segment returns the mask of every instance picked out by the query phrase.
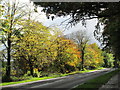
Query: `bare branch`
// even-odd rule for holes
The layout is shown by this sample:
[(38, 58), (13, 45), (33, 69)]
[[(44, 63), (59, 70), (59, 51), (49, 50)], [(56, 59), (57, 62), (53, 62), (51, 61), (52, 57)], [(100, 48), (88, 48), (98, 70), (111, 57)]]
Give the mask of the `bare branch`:
[(3, 37), (5, 38), (3, 34), (2, 33), (2, 37), (1, 41), (4, 45), (6, 48), (7, 49), (8, 48), (7, 45), (6, 45), (4, 40)]
[(7, 58), (3, 52), (3, 56), (6, 60)]
[(71, 17), (61, 22), (62, 23), (58, 26), (60, 26), (67, 21), (71, 19)]
[(4, 41), (2, 39), (2, 42), (6, 48), (8, 48)]

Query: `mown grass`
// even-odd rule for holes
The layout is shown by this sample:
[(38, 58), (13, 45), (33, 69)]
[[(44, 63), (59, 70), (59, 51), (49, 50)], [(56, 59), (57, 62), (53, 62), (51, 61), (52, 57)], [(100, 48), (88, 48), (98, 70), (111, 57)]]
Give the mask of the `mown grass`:
[(99, 67), (99, 68), (91, 70), (78, 71), (72, 72), (68, 74), (70, 75), (80, 73), (84, 73), (91, 72), (97, 70), (106, 69), (102, 67)]
[(5, 82), (0, 84), (0, 86), (10, 85), (15, 84), (23, 83), (28, 82), (41, 80), (49, 79), (53, 78), (60, 77), (68, 75), (69, 74), (64, 74), (62, 75), (56, 75), (49, 77), (42, 77), (40, 78), (36, 77), (32, 77), (27, 80), (18, 81), (10, 82)]
[(74, 90), (90, 90), (88, 89), (97, 90), (98, 89), (103, 85), (108, 82), (108, 81), (112, 76), (116, 75), (119, 71), (119, 69), (114, 71), (113, 71), (103, 75), (97, 77), (93, 79), (88, 80), (87, 82), (81, 85), (77, 86), (78, 87), (71, 89)]
[(0, 83), (0, 86), (10, 85), (15, 84), (23, 83), (28, 82), (42, 80), (49, 79), (59, 77), (71, 75), (79, 73), (83, 73), (90, 72), (96, 70), (103, 69), (105, 68), (96, 68), (98, 69), (90, 70), (80, 71), (76, 71), (71, 73), (65, 74), (58, 74), (45, 77), (39, 77), (41, 78), (33, 77), (28, 78), (30, 79), (20, 81), (8, 82), (6, 82)]
[(49, 79), (54, 77), (49, 77), (37, 78), (34, 77), (28, 80), (19, 81), (13, 82), (9, 82), (1, 83), (0, 85), (4, 86), (7, 85), (16, 84), (28, 82), (40, 80)]

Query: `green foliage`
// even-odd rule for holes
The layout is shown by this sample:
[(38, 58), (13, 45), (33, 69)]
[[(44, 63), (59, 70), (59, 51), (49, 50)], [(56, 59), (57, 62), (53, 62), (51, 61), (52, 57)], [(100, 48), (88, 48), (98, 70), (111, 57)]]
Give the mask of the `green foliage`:
[(32, 76), (20, 76), (22, 77), (11, 76), (12, 81), (14, 82), (19, 81), (28, 80), (32, 78)]
[(102, 66), (103, 65), (103, 61), (102, 50), (98, 48), (100, 47), (96, 46), (98, 45), (94, 43), (93, 44), (87, 45), (85, 56), (85, 64), (86, 68), (92, 68), (90, 69), (95, 68)]
[(22, 13), (21, 11), (23, 7), (19, 7), (18, 3), (16, 1), (12, 1), (8, 0), (6, 1), (1, 1), (0, 10), (1, 11), (0, 14), (0, 40), (4, 46), (7, 53), (8, 54), (4, 55), (6, 60), (7, 60), (6, 71), (6, 78), (8, 75), (8, 78), (10, 78), (11, 68), (11, 57), (12, 59), (11, 53), (12, 49), (11, 49), (14, 44), (13, 45), (14, 41), (13, 42), (12, 37), (16, 36), (16, 34), (14, 32), (19, 29), (17, 27), (18, 23), (22, 22), (21, 21), (21, 19), (24, 15), (23, 11)]
[(2, 77), (2, 82), (11, 82), (13, 80), (11, 78), (5, 75)]
[(112, 52), (115, 56), (117, 62), (117, 58), (119, 60), (120, 55), (119, 57), (120, 50), (119, 46), (120, 47), (119, 37), (120, 39), (120, 33), (119, 35), (120, 31), (120, 22), (119, 24), (120, 20), (120, 16), (119, 18), (120, 14), (120, 8), (119, 10), (120, 3), (110, 3), (109, 8), (107, 11), (109, 11), (104, 13), (106, 13), (110, 12), (111, 13), (115, 13), (113, 12), (117, 13), (115, 14), (110, 17), (106, 17), (99, 19), (101, 20), (101, 24), (102, 23), (105, 25), (104, 30), (102, 35), (103, 35), (104, 40), (103, 41), (104, 46), (105, 44), (104, 50), (106, 50), (108, 52)]
[(67, 73), (72, 71), (76, 69), (75, 68), (77, 65), (79, 61), (80, 63), (78, 51), (77, 48), (77, 46), (71, 41), (70, 40), (63, 37), (59, 37), (55, 40), (54, 45), (56, 47), (53, 47), (57, 50), (55, 50), (56, 54), (55, 60), (52, 61), (54, 62), (50, 65), (51, 66), (47, 68), (52, 68), (53, 71), (55, 71), (63, 73)]
[(109, 68), (114, 66), (114, 60), (115, 62), (113, 54), (109, 53), (106, 53), (105, 50), (102, 54), (104, 57), (104, 67), (108, 67)]
[[(33, 70), (34, 68), (39, 66), (39, 70), (42, 63), (47, 62), (49, 62), (49, 60), (47, 60), (47, 55), (50, 56), (47, 53), (47, 52), (49, 48), (47, 45), (50, 43), (49, 38), (51, 37), (48, 29), (40, 23), (39, 22), (31, 21), (28, 20), (23, 23), (22, 24), (24, 29), (22, 31), (23, 33), (21, 37), (16, 37), (12, 38), (16, 41), (16, 45), (13, 48), (15, 52), (13, 54), (15, 60), (16, 58), (15, 62), (18, 66), (20, 69), (25, 70), (30, 70), (32, 75), (33, 75)], [(24, 61), (24, 65), (23, 63)]]

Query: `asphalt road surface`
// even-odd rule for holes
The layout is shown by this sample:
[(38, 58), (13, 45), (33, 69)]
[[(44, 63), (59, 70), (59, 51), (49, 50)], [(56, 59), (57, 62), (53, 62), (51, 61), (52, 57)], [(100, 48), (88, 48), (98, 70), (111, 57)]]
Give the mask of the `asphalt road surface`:
[(61, 89), (64, 90), (69, 90), (77, 86), (78, 85), (85, 83), (87, 80), (91, 79), (104, 74), (112, 71), (116, 69), (112, 69), (108, 68), (106, 69), (98, 70), (91, 72), (85, 73), (81, 74), (83, 73), (72, 75), (67, 76), (51, 79), (43, 80), (31, 82), (26, 83), (18, 84), (3, 86), (2, 85), (2, 90), (38, 90), (47, 89), (51, 90), (56, 89), (54, 90), (58, 89), (57, 90)]

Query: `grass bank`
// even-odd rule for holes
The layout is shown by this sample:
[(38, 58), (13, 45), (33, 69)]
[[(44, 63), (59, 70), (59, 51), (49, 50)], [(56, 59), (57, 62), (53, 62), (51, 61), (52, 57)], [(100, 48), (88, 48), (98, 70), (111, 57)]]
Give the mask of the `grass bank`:
[(119, 69), (116, 70), (103, 75), (97, 77), (93, 79), (88, 80), (87, 82), (81, 85), (77, 86), (78, 87), (71, 89), (74, 90), (87, 90), (91, 89), (94, 90), (98, 90), (103, 84), (107, 83), (110, 78), (115, 75), (119, 72)]
[(22, 83), (35, 81), (42, 80), (55, 78), (65, 76), (71, 75), (79, 73), (84, 73), (93, 71), (103, 69), (105, 68), (96, 68), (98, 69), (90, 70), (80, 71), (76, 71), (71, 73), (63, 74), (57, 74), (45, 77), (39, 77), (41, 78), (35, 77), (30, 77), (29, 79), (20, 81), (8, 82), (0, 83), (0, 87), (1, 86), (9, 85)]
[(9, 85), (22, 83), (35, 81), (48, 79), (59, 77), (66, 76), (69, 74), (62, 74), (60, 75), (56, 75), (44, 77), (39, 77), (41, 78), (37, 77), (31, 77), (27, 80), (17, 81), (12, 82), (8, 82), (0, 83), (0, 87), (1, 86)]

